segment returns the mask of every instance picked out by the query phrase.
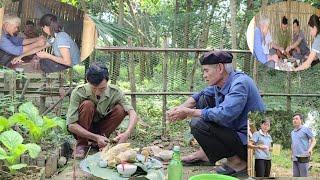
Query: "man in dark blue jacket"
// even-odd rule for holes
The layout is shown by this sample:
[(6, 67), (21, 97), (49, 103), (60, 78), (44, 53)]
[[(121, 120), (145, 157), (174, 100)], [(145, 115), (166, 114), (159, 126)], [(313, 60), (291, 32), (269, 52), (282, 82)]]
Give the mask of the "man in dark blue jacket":
[(173, 121), (184, 119), (188, 117), (193, 117), (190, 124), (191, 132), (201, 146), (200, 150), (188, 156), (183, 157), (182, 161), (186, 163), (190, 163), (202, 161), (208, 161), (213, 164), (217, 161), (223, 158), (227, 158), (227, 163), (222, 166), (216, 168), (216, 171), (221, 174), (233, 175), (238, 173), (247, 171), (247, 127), (248, 113), (251, 111), (265, 111), (265, 107), (257, 87), (252, 79), (242, 72), (234, 71), (232, 64), (232, 54), (221, 51), (213, 51), (204, 54), (200, 59), (203, 71), (203, 76), (209, 86), (205, 89), (193, 95), (185, 102), (181, 105), (167, 112), (168, 120)]

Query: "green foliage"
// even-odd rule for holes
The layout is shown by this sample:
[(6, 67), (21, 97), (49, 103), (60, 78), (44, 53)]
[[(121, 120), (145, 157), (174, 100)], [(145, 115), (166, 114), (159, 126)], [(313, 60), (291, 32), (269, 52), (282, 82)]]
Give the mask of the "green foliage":
[(66, 3), (67, 3), (73, 6), (77, 6), (79, 2), (77, 1), (79, 0), (60, 0), (61, 2)]
[(281, 144), (284, 148), (290, 148), (291, 144), (291, 138), (290, 134), (293, 129), (292, 120), (293, 112), (281, 111), (269, 111), (265, 114), (259, 114), (251, 113), (249, 117), (250, 117), (250, 121), (254, 123), (257, 130), (260, 129), (260, 124), (263, 119), (268, 118), (272, 121), (271, 122), (270, 134), (273, 139), (273, 143)]
[(66, 130), (66, 126), (64, 120), (58, 117), (51, 119), (45, 116), (41, 117), (38, 110), (31, 102), (29, 102), (22, 104), (19, 108), (19, 113), (16, 113), (9, 118), (10, 122), (12, 123), (16, 123), (22, 126), (27, 129), (30, 136), (32, 142), (40, 142), (41, 139), (47, 134), (49, 130), (51, 130), (56, 127), (60, 127), (61, 129)]
[(0, 138), (0, 142), (1, 142), (3, 146), (0, 146), (0, 160), (4, 160), (6, 164), (10, 170), (11, 173), (14, 173), (16, 169), (17, 170), (27, 166), (27, 164), (19, 164), (18, 162), (20, 158), (21, 155), (27, 151), (29, 154), (31, 158), (36, 158), (39, 154), (41, 150), (41, 147), (36, 144), (30, 143), (26, 144), (22, 144), (23, 142), (23, 138), (18, 132), (11, 130), (9, 130), (2, 133), (1, 132)]
[[(101, 19), (98, 17), (92, 15), (91, 18), (95, 23), (99, 33), (103, 40), (103, 42), (108, 42), (110, 45), (113, 44), (113, 40), (116, 44), (121, 45), (125, 45), (128, 39), (128, 37), (133, 37), (134, 39), (137, 35), (130, 29), (122, 27), (115, 23), (106, 22), (105, 20)], [(112, 41), (109, 40), (113, 39), (112, 40)]]
[(19, 99), (20, 97), (17, 95), (13, 97), (10, 95), (5, 95), (0, 97), (0, 114), (5, 116), (9, 116), (15, 113), (16, 109), (15, 107), (22, 103), (21, 102)]
[(13, 121), (1, 116), (0, 117), (0, 132), (8, 130), (14, 125), (14, 122)]
[(280, 154), (281, 155), (275, 156), (277, 155), (272, 155), (272, 163), (274, 167), (278, 167), (276, 166), (282, 167), (288, 169), (292, 167), (291, 154), (291, 150), (289, 149), (281, 149)]
[(39, 112), (38, 109), (31, 103), (33, 102), (27, 102), (19, 106), (19, 112), (27, 115), (27, 118), (33, 121), (36, 125), (40, 125), (40, 127), (43, 123), (43, 122), (40, 115), (39, 116)]
[[(282, 149), (279, 156), (277, 155), (272, 155), (272, 166), (275, 170), (278, 167), (284, 168), (289, 170), (290, 172), (292, 168), (291, 154), (291, 150), (289, 149)], [(320, 172), (318, 166), (318, 165), (320, 162), (320, 155), (319, 151), (314, 150), (314, 151), (311, 157), (311, 163), (309, 163), (314, 165), (314, 166), (309, 173), (309, 177), (310, 176), (314, 177), (314, 174), (318, 174)]]

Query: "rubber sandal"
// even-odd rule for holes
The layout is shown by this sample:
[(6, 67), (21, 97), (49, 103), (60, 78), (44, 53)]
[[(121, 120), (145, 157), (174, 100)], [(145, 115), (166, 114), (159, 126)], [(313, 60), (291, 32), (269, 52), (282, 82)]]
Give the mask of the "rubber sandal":
[(181, 161), (184, 167), (185, 166), (213, 166), (213, 164), (208, 161), (204, 161), (199, 159), (194, 159), (190, 160), (183, 160)]
[(87, 147), (82, 145), (78, 146), (77, 146), (74, 154), (75, 158), (79, 159), (83, 159), (85, 156), (87, 151)]
[(226, 175), (237, 177), (242, 177), (247, 176), (247, 168), (242, 169), (244, 170), (236, 171), (230, 167), (226, 165), (222, 165), (222, 166), (217, 167), (215, 170), (217, 174)]

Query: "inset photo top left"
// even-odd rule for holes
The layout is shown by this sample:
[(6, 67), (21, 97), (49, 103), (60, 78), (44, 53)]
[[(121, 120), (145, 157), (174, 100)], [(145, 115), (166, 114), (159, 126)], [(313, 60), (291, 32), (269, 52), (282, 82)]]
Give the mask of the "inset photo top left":
[(84, 12), (68, 4), (62, 3), (58, 1), (48, 0), (25, 0), (23, 1), (10, 1), (0, 9), (0, 24), (1, 28), (0, 49), (0, 65), (6, 67), (19, 71), (30, 73), (49, 73), (62, 71), (78, 64), (89, 56), (94, 48), (86, 48), (86, 44), (83, 40), (88, 38), (95, 39), (96, 35), (89, 33), (85, 33), (88, 25), (87, 21), (91, 22), (91, 26), (95, 25)]

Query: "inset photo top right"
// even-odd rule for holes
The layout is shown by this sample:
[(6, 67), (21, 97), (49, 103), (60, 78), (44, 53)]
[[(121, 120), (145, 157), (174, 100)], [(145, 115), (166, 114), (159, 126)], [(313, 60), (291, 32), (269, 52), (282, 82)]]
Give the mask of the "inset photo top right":
[(319, 20), (320, 10), (313, 7), (309, 4), (295, 1), (288, 1), (273, 4), (259, 11), (251, 21), (247, 30), (247, 43), (256, 60), (268, 67), (273, 69), (285, 71), (299, 71), (304, 70), (319, 63), (320, 51), (320, 22)]

